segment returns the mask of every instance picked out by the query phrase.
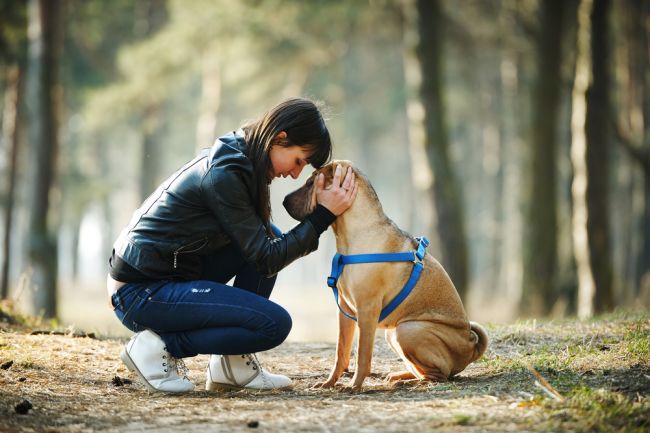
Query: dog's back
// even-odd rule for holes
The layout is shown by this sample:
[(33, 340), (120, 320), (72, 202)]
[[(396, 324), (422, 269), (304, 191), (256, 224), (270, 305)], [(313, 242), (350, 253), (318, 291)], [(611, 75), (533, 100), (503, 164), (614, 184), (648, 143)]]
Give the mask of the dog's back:
[[(481, 357), (487, 349), (488, 341), (487, 331), (478, 323), (469, 321), (461, 299), (450, 277), (435, 257), (427, 252), (424, 261), (424, 269), (417, 284), (409, 295), (402, 303), (379, 327), (386, 328), (396, 328), (402, 323), (430, 323), (435, 326), (423, 326), (423, 332), (435, 334), (435, 338), (445, 344), (449, 350), (445, 356), (450, 367), (449, 374), (453, 375), (461, 371), (470, 363)], [(383, 248), (387, 251), (413, 251), (417, 246), (417, 241), (409, 234), (398, 227), (394, 222), (384, 215), (383, 232), (385, 236)], [(386, 290), (391, 292), (389, 299), (400, 289), (408, 278), (413, 267), (411, 263), (400, 265), (393, 263), (383, 267), (383, 274)], [(374, 199), (380, 201), (371, 185), (369, 189)], [(378, 202), (376, 210), (383, 214), (383, 210)]]

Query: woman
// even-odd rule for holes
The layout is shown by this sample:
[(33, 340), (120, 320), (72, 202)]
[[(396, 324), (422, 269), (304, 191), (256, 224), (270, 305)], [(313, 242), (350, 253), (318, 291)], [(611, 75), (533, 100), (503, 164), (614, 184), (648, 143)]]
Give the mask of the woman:
[[(312, 101), (294, 98), (280, 103), (256, 121), (222, 137), (162, 183), (135, 213), (131, 221), (116, 240), (109, 264), (108, 288), (111, 304), (119, 320), (135, 334), (122, 351), (121, 358), (130, 370), (136, 372), (150, 390), (180, 393), (194, 389), (181, 358), (211, 353), (207, 371), (206, 389), (271, 389), (289, 386), (292, 381), (287, 377), (270, 373), (260, 366), (255, 353), (275, 347), (284, 341), (291, 329), (291, 318), (283, 308), (269, 300), (277, 272), (296, 259), (316, 250), (320, 233), (351, 205), (356, 195), (356, 181), (350, 169), (343, 178), (341, 167), (337, 168), (333, 185), (325, 190), (323, 176), (317, 179), (317, 207), (308, 218), (283, 235), (271, 222), (269, 183), (275, 178), (291, 176), (295, 180), (307, 164), (318, 168), (332, 156), (330, 136), (321, 114)], [(224, 284), (234, 277), (233, 287)]]

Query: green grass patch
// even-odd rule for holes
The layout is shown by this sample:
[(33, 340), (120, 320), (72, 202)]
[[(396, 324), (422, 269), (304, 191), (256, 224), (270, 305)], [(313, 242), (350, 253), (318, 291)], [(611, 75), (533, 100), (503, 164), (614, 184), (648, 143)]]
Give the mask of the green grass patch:
[(13, 303), (9, 300), (0, 301), (0, 322), (6, 326), (15, 330), (36, 329), (36, 328), (53, 330), (60, 326), (59, 321), (55, 318), (49, 319), (45, 319), (42, 315), (38, 316), (23, 314), (17, 311)]
[(647, 320), (641, 320), (632, 324), (626, 329), (623, 340), (629, 355), (639, 362), (650, 359), (650, 325)]
[(472, 418), (471, 416), (463, 414), (458, 414), (453, 416), (453, 423), (457, 425), (463, 425), (463, 426), (471, 424)]
[(591, 432), (604, 433), (617, 432), (646, 433), (650, 427), (650, 401), (645, 397), (638, 396), (634, 399), (626, 397), (623, 394), (603, 389), (594, 389), (583, 386), (573, 388), (564, 402), (546, 401), (543, 406), (548, 416), (546, 420), (548, 431), (560, 431), (560, 427), (565, 430), (580, 432)]

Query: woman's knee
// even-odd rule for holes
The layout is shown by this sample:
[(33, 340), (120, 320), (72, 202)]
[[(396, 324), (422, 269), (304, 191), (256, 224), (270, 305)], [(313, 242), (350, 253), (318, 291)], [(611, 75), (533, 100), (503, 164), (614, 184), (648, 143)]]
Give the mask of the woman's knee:
[(288, 336), (292, 327), (292, 320), (290, 314), (282, 307), (274, 303), (274, 306), (272, 316), (274, 326), (273, 332), (269, 334), (271, 346), (274, 347), (282, 343)]

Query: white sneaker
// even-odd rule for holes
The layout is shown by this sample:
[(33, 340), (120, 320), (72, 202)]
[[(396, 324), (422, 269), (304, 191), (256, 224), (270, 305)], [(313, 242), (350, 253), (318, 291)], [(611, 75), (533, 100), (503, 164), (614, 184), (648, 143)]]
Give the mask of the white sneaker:
[[(172, 357), (167, 351), (164, 343), (158, 335), (148, 329), (135, 334), (122, 350), (120, 356), (125, 365), (142, 379), (146, 387), (152, 391), (173, 392), (185, 392), (193, 390), (194, 386), (187, 377), (187, 369), (182, 360)], [(182, 373), (184, 377), (179, 377), (179, 369)]]
[(211, 355), (207, 369), (206, 390), (237, 390), (241, 389), (260, 390), (269, 390), (290, 387), (292, 383), (291, 379), (283, 375), (273, 374), (262, 368), (255, 354), (246, 354), (244, 355)]

